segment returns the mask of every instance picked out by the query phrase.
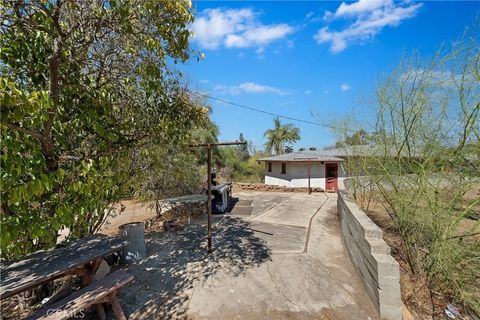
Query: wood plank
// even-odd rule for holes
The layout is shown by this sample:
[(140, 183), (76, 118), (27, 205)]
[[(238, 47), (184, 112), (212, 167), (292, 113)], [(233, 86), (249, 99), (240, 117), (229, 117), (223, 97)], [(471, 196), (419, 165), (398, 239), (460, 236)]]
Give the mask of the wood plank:
[(123, 248), (127, 243), (119, 238), (109, 237), (102, 235), (96, 235), (80, 239), (69, 246), (38, 252), (25, 256), (21, 260), (5, 265), (0, 265), (0, 279), (1, 283), (0, 288), (0, 300), (52, 280), (69, 273), (69, 272), (90, 262), (108, 255)]
[[(131, 281), (133, 280), (133, 275), (121, 270), (119, 270), (108, 275), (104, 278), (96, 282), (51, 305), (44, 307), (28, 319), (45, 320), (55, 320), (68, 319), (83, 310), (87, 309), (95, 303), (102, 301), (114, 292)], [(114, 307), (118, 308), (119, 304)]]
[(110, 296), (110, 302), (115, 315), (117, 320), (127, 320), (127, 319), (121, 307), (116, 296), (116, 292), (113, 292)]
[(105, 311), (102, 304), (97, 302), (96, 306), (95, 304), (97, 317), (100, 320), (104, 320), (108, 319), (106, 317)]

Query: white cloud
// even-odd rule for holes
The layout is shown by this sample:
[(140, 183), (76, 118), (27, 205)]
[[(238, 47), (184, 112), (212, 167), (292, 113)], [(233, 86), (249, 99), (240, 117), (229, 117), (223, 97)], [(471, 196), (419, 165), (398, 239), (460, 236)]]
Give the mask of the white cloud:
[(340, 88), (342, 91), (346, 91), (350, 89), (351, 88), (349, 84), (347, 83), (342, 83), (340, 87)]
[(265, 46), (273, 42), (284, 38), (289, 34), (294, 32), (294, 28), (287, 24), (278, 24), (264, 25), (258, 19), (258, 14), (249, 8), (243, 9), (206, 9), (196, 19), (191, 28), (194, 34), (194, 41), (198, 42), (203, 49), (216, 49), (222, 46), (229, 48), (237, 48), (260, 47)]
[(418, 3), (413, 3), (406, 1), (402, 3), (391, 0), (360, 0), (350, 4), (342, 3), (334, 13), (327, 11), (323, 17), (327, 20), (333, 20), (343, 18), (349, 18), (355, 20), (349, 25), (341, 31), (333, 31), (327, 26), (320, 29), (314, 37), (318, 43), (330, 43), (330, 50), (334, 53), (342, 52), (349, 44), (361, 42), (370, 39), (379, 34), (382, 29), (388, 26), (392, 27), (396, 27), (404, 20), (414, 17), (422, 5)]
[(241, 84), (232, 86), (219, 85), (214, 88), (214, 90), (220, 93), (224, 94), (237, 95), (241, 93), (262, 94), (268, 93), (273, 94), (284, 96), (290, 94), (290, 92), (277, 88), (271, 86), (258, 84), (254, 82), (246, 82)]
[(305, 95), (309, 95), (313, 92), (311, 90), (307, 90), (304, 92)]
[(384, 6), (388, 2), (392, 2), (389, 0), (385, 1), (379, 0), (360, 0), (351, 4), (343, 3), (340, 5), (334, 14), (335, 17), (350, 16), (355, 16), (363, 14), (367, 14)]

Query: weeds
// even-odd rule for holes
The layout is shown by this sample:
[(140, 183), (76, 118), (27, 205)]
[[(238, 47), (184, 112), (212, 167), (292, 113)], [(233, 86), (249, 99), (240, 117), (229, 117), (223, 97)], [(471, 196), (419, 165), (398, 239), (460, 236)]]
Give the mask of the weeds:
[(462, 306), (466, 313), (480, 315), (480, 222), (470, 218), (477, 216), (480, 210), (480, 50), (474, 37), (469, 38), (468, 34), (448, 50), (440, 50), (428, 63), (417, 56), (402, 63), (396, 71), (379, 84), (375, 97), (370, 104), (376, 106), (377, 116), (369, 131), (373, 144), (367, 149), (363, 145), (348, 162), (353, 191), (362, 201), (361, 205), (366, 211), (370, 210), (372, 195), (378, 194), (402, 242), (402, 250), (411, 272), (425, 281), (433, 299), (439, 291), (445, 300)]

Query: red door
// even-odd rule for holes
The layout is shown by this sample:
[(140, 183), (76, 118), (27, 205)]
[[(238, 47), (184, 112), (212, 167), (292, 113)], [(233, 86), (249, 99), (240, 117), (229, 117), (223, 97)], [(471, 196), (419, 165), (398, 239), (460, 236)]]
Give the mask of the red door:
[(338, 164), (336, 163), (326, 163), (325, 166), (326, 186), (326, 190), (329, 191), (338, 191), (338, 185), (337, 181), (338, 175)]

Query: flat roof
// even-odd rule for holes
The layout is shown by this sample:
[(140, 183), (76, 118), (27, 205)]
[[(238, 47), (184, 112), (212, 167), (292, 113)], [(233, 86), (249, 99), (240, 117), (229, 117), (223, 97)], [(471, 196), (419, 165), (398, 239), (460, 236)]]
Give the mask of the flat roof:
[[(346, 146), (339, 148), (334, 148), (319, 150), (310, 150), (300, 151), (263, 158), (259, 159), (259, 161), (281, 161), (285, 162), (306, 161), (329, 161), (336, 162), (345, 161), (344, 158), (349, 157), (361, 156), (366, 157), (375, 157), (388, 155), (391, 156), (396, 156), (395, 150), (384, 150), (381, 146), (367, 145), (356, 145), (354, 146)], [(407, 157), (404, 150), (401, 156), (403, 157)]]
[(308, 162), (306, 161), (313, 162), (341, 162), (346, 160), (341, 158), (333, 156), (321, 155), (306, 154), (301, 152), (295, 152), (291, 153), (285, 154), (269, 157), (259, 159), (259, 161), (276, 162), (274, 161), (283, 162)]

